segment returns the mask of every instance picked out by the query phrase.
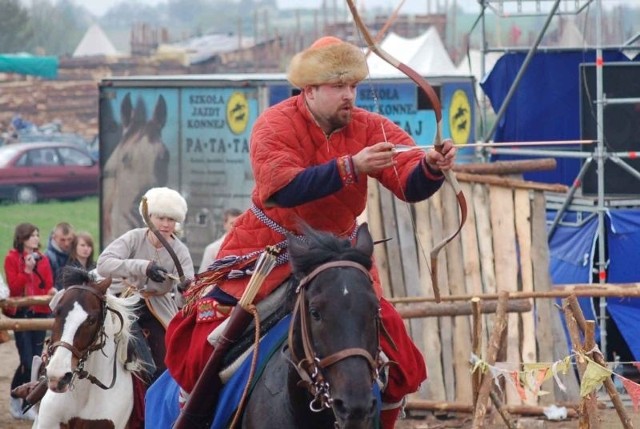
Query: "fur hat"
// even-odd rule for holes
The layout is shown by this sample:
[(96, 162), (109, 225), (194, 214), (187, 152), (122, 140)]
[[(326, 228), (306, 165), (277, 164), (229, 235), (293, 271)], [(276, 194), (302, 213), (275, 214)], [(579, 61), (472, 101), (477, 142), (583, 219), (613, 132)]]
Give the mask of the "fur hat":
[[(187, 204), (184, 198), (176, 191), (166, 187), (156, 187), (148, 190), (145, 194), (147, 200), (148, 212), (149, 215), (153, 214), (157, 216), (165, 216), (171, 218), (180, 223), (183, 223), (185, 219), (187, 211)], [(142, 201), (139, 207), (140, 214), (142, 215)]]
[(290, 63), (287, 77), (290, 83), (297, 87), (302, 88), (311, 85), (316, 85), (338, 83), (356, 83), (367, 77), (368, 69), (364, 53), (356, 46), (331, 36), (327, 36), (319, 39), (308, 48), (294, 56)]

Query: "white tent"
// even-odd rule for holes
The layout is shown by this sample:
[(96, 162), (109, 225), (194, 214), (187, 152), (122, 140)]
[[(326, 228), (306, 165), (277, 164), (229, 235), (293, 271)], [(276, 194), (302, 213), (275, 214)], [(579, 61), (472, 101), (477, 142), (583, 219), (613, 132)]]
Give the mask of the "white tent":
[(114, 46), (98, 24), (92, 24), (89, 28), (76, 48), (72, 57), (96, 56), (100, 55), (109, 56), (114, 56), (119, 54)]
[[(415, 38), (404, 38), (392, 32), (384, 39), (380, 45), (383, 50), (390, 53), (400, 61), (416, 71), (423, 76), (447, 76), (460, 75), (447, 52), (435, 27), (430, 27), (426, 32)], [(372, 53), (368, 56), (368, 65), (371, 77), (383, 77), (404, 76), (401, 72), (394, 68), (376, 55)]]

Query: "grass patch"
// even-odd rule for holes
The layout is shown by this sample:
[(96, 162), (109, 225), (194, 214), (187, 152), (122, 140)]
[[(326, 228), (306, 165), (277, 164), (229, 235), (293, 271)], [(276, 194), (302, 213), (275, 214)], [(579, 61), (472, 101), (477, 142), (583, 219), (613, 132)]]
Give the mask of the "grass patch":
[[(99, 246), (99, 197), (88, 197), (73, 201), (50, 201), (31, 205), (9, 204), (0, 204), (0, 253), (2, 257), (2, 264), (0, 270), (4, 276), (4, 258), (13, 244), (13, 237), (15, 228), (19, 223), (28, 222), (39, 227), (41, 239), (41, 250), (45, 250), (48, 242), (49, 235), (56, 224), (63, 221), (69, 222), (76, 231), (88, 231), (94, 239), (94, 245)], [(97, 257), (101, 249), (95, 248), (93, 254)]]

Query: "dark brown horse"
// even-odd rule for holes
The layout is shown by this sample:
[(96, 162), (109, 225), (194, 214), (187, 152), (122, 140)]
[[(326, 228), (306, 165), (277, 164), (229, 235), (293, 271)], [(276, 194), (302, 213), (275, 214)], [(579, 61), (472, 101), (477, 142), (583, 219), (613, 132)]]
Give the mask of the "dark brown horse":
[(258, 379), (245, 408), (242, 427), (246, 429), (275, 428), (371, 429), (375, 427), (379, 404), (373, 388), (377, 380), (379, 367), (379, 335), (380, 329), (379, 302), (374, 291), (369, 271), (372, 262), (373, 244), (368, 230), (364, 224), (358, 231), (355, 247), (351, 246), (348, 240), (339, 239), (331, 235), (310, 230), (305, 230), (305, 241), (290, 237), (288, 247), (294, 275), (299, 281), (289, 334), (288, 346), (280, 353), (276, 353)]

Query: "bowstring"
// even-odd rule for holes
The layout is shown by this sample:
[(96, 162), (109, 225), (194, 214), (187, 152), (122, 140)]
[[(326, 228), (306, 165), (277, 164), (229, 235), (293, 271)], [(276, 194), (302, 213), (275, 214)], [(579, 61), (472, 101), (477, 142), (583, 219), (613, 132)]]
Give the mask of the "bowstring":
[[(392, 167), (401, 193), (403, 202), (409, 217), (411, 227), (418, 247), (431, 278), (432, 270), (425, 248), (417, 233), (417, 226), (414, 217), (411, 205), (407, 200), (396, 164), (394, 163)], [(377, 92), (372, 82), (371, 73), (369, 66), (368, 61), (364, 61), (367, 68), (367, 84), (372, 95), (376, 112), (374, 112), (384, 117), (378, 97)], [(367, 46), (368, 49), (373, 50), (364, 39), (360, 29), (354, 20), (354, 24), (358, 38), (359, 44)], [(384, 121), (381, 121), (380, 124), (383, 137), (385, 143), (389, 143), (384, 125)], [(414, 142), (416, 141), (411, 137)]]

